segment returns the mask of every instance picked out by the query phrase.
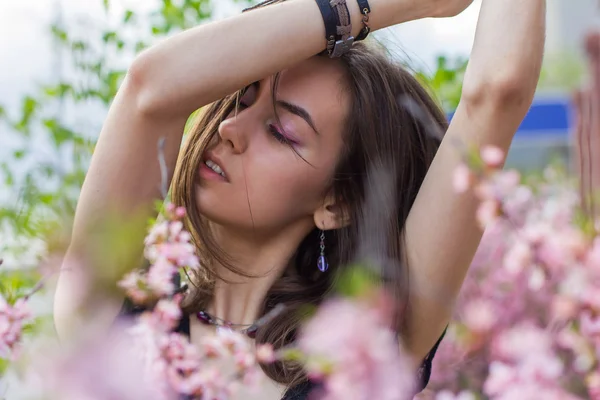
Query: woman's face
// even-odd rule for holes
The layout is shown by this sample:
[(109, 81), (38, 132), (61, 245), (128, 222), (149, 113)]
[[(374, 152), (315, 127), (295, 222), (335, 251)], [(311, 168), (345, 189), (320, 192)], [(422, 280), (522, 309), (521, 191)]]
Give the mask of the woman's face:
[[(321, 57), (314, 57), (282, 72), (278, 84), (276, 109), (279, 116), (278, 124), (272, 101), (272, 77), (253, 84), (240, 99), (240, 108), (219, 125), (218, 140), (208, 148), (199, 167), (199, 183), (197, 189), (197, 204), (201, 213), (210, 220), (222, 225), (260, 234), (277, 232), (295, 227), (308, 231), (322, 215), (318, 210), (322, 210), (343, 142), (343, 128), (349, 107), (348, 96), (343, 90), (343, 67), (339, 62)], [(221, 168), (222, 174), (212, 171)]]

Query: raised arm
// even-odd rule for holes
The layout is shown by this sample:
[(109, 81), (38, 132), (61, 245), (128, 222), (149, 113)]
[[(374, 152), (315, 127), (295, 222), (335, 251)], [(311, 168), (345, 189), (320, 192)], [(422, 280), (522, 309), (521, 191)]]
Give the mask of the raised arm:
[[(91, 248), (96, 246), (95, 255), (114, 254), (113, 249), (97, 249), (102, 243), (93, 243), (88, 231), (111, 214), (130, 221), (135, 213), (143, 222), (152, 211), (152, 202), (161, 197), (160, 186), (161, 175), (157, 155), (157, 145), (160, 138), (165, 138), (164, 157), (170, 174), (174, 169), (186, 120), (193, 111), (249, 84), (286, 68), (325, 49), (325, 28), (316, 0), (292, 0), (273, 5), (217, 22), (197, 27), (171, 37), (142, 53), (134, 62), (111, 107), (101, 132), (81, 194), (76, 211), (72, 239), (64, 263), (65, 268), (59, 278), (55, 299), (54, 316), (57, 329), (62, 337), (69, 331), (70, 319), (77, 305), (76, 294), (81, 283), (77, 276), (82, 271), (108, 269), (110, 262), (93, 257)], [(472, 0), (446, 0), (442, 11), (437, 9), (438, 0), (370, 0), (372, 11), (369, 25), (375, 29), (426, 16), (451, 14), (459, 11)], [(356, 0), (348, 0), (355, 36), (361, 28), (361, 17)], [(142, 244), (142, 235), (130, 239)], [(115, 302), (113, 316), (117, 314), (119, 302)]]
[(407, 221), (406, 230), (411, 289), (410, 299), (411, 311), (405, 341), (412, 354), (420, 358), (426, 354), (438, 338), (451, 317), (453, 306), (482, 235), (476, 221), (475, 214), (478, 204), (472, 193), (456, 194), (452, 184), (452, 175), (461, 158), (456, 142), (480, 145), (495, 145), (507, 151), (514, 135), (531, 104), (540, 73), (545, 37), (545, 0), (483, 0), (474, 45), (465, 76), (461, 101), (447, 133), (421, 188)]

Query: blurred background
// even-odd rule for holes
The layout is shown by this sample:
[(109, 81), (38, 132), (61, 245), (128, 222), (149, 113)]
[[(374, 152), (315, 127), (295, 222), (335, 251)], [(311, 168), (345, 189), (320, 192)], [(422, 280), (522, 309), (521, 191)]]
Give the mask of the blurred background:
[[(137, 53), (163, 37), (203, 22), (235, 14), (253, 2), (245, 0), (24, 0), (18, 1), (0, 0), (0, 174), (0, 255), (10, 269), (35, 264), (38, 256), (54, 244), (41, 238), (48, 232), (55, 232), (72, 214), (94, 144), (109, 106), (129, 65)], [(589, 82), (588, 64), (583, 46), (584, 36), (598, 26), (598, 2), (594, 0), (549, 0), (546, 60), (535, 101), (515, 140), (507, 164), (523, 170), (537, 170), (550, 162), (570, 163), (573, 125), (572, 100), (574, 92)], [(462, 76), (473, 41), (481, 1), (477, 0), (469, 9), (455, 18), (417, 21), (379, 32), (374, 36), (396, 57), (415, 73), (433, 92), (450, 116), (460, 97)]]

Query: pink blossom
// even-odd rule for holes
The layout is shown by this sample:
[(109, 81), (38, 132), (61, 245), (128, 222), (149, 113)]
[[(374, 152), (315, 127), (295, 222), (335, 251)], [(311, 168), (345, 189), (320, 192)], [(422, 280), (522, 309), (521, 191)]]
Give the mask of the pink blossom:
[(493, 328), (494, 325), (497, 321), (497, 312), (492, 302), (481, 299), (477, 299), (468, 303), (465, 307), (463, 313), (463, 319), (466, 325), (472, 330), (476, 332), (485, 332)]
[(162, 299), (158, 302), (153, 310), (152, 314), (155, 319), (156, 325), (161, 327), (167, 330), (172, 330), (178, 325), (182, 315), (182, 312), (179, 305), (181, 297), (177, 296), (173, 299)]
[(440, 392), (436, 395), (435, 400), (477, 400), (477, 398), (474, 393), (473, 393), (469, 391), (461, 391), (460, 393), (456, 394), (452, 393), (451, 391), (445, 390), (441, 392)]
[(311, 375), (324, 377), (324, 400), (345, 398), (362, 399), (398, 399), (409, 398), (414, 386), (413, 373), (408, 360), (400, 351), (395, 334), (374, 317), (367, 307), (358, 301), (344, 300), (333, 300), (321, 306), (316, 314), (303, 329), (299, 341), (300, 348), (308, 355), (309, 361), (306, 366)]
[(590, 346), (590, 342), (576, 330), (571, 327), (567, 327), (558, 332), (556, 339), (557, 346), (572, 352), (574, 356), (573, 365), (574, 370), (579, 374), (588, 372), (593, 368), (597, 358), (594, 353), (594, 350)]
[(530, 245), (526, 242), (522, 240), (516, 240), (506, 253), (504, 257), (504, 261), (503, 265), (505, 269), (513, 275), (516, 275), (520, 273), (532, 263), (533, 256)]
[(552, 233), (553, 235), (546, 237), (543, 243), (540, 243), (537, 252), (537, 257), (546, 264), (549, 268), (558, 269), (566, 267), (573, 264), (585, 253), (586, 245), (585, 240), (582, 233), (565, 226), (561, 231)]
[(586, 385), (591, 399), (596, 400), (600, 399), (600, 371), (596, 371), (589, 374), (586, 378)]
[(511, 221), (515, 221), (521, 223), (533, 206), (534, 196), (530, 188), (526, 186), (518, 186), (513, 192), (504, 199), (504, 204), (503, 209), (505, 214), (509, 217)]
[(493, 179), (494, 185), (497, 191), (503, 198), (511, 195), (518, 189), (521, 177), (518, 171), (514, 170), (507, 170), (499, 172), (495, 175)]
[(474, 179), (473, 173), (471, 171), (466, 165), (461, 163), (455, 168), (453, 178), (453, 183), (455, 191), (459, 193), (463, 193), (467, 191), (471, 185)]
[(157, 222), (153, 225), (144, 241), (145, 245), (144, 254), (151, 264), (147, 271), (135, 271), (125, 276), (119, 283), (119, 287), (125, 289), (127, 295), (136, 303), (144, 303), (151, 299), (157, 299), (173, 294), (176, 289), (172, 277), (184, 268), (198, 269), (200, 265), (195, 246), (192, 242), (192, 237), (184, 228), (184, 224), (180, 219), (184, 217), (186, 211), (169, 204), (166, 208), (166, 218)]
[[(189, 267), (195, 269), (199, 267), (199, 262), (197, 256), (194, 254), (195, 248), (194, 244), (183, 242), (169, 242), (156, 245), (157, 251), (157, 258), (162, 258), (170, 262), (179, 267)], [(189, 240), (189, 235), (185, 231), (180, 235)]]
[(569, 298), (565, 296), (557, 295), (552, 300), (551, 312), (553, 317), (560, 321), (564, 321), (573, 319), (577, 315), (578, 309), (578, 305), (574, 300)]
[(535, 267), (531, 269), (529, 274), (528, 285), (529, 289), (533, 292), (538, 292), (542, 290), (547, 282), (547, 278), (545, 273), (543, 269), (539, 267)]
[(498, 147), (490, 145), (482, 147), (481, 153), (481, 157), (485, 164), (489, 167), (493, 168), (497, 168), (501, 166), (504, 160), (505, 155), (503, 150)]
[(585, 259), (585, 264), (592, 270), (600, 272), (600, 237), (596, 237), (593, 242), (592, 246), (588, 253)]
[(134, 303), (141, 304), (145, 303), (149, 298), (149, 293), (145, 288), (146, 284), (144, 278), (139, 271), (132, 271), (126, 275), (122, 280), (118, 282), (118, 286), (123, 289), (124, 289), (126, 294)]
[(477, 217), (477, 221), (479, 222), (480, 226), (485, 227), (495, 221), (499, 215), (500, 212), (499, 205), (496, 201), (491, 200), (487, 200), (482, 202), (479, 206), (476, 213)]
[(494, 185), (492, 181), (480, 181), (475, 188), (475, 193), (481, 201), (485, 201), (489, 200), (493, 201), (497, 201), (496, 191)]
[(186, 209), (183, 207), (177, 207), (175, 211), (175, 214), (177, 218), (183, 218), (186, 214)]
[(149, 261), (153, 262), (157, 256), (155, 249), (153, 245), (164, 242), (168, 240), (169, 228), (169, 221), (162, 221), (154, 224), (150, 230), (144, 242), (146, 247), (145, 248), (145, 256)]
[(508, 330), (506, 330), (497, 337), (494, 344), (494, 349), (501, 358), (512, 360), (520, 360), (528, 358), (532, 354), (543, 355), (550, 351), (552, 347), (552, 338), (548, 332), (532, 325), (532, 324), (523, 323)]
[[(480, 398), (501, 399), (579, 399), (570, 389), (585, 387), (586, 379), (600, 364), (600, 238), (591, 239), (582, 226), (589, 226), (589, 221), (583, 221), (578, 213), (578, 199), (573, 189), (562, 181), (554, 182), (545, 181), (530, 188), (522, 185), (519, 173), (479, 170), (475, 193), (483, 203), (476, 216), (480, 223), (489, 223), (458, 300), (457, 316), (436, 356), (431, 386), (438, 391), (443, 388), (449, 391), (437, 393), (448, 397), (465, 390), (474, 393)], [(587, 385), (591, 398), (600, 393), (599, 385)], [(546, 179), (559, 179), (560, 175), (547, 173)]]
[(275, 361), (275, 356), (273, 348), (274, 347), (270, 344), (262, 344), (257, 346), (256, 353), (256, 357), (259, 362), (267, 364)]
[(583, 311), (580, 315), (580, 321), (581, 327), (580, 327), (582, 334), (588, 337), (592, 338), (598, 338), (600, 341), (600, 315), (592, 315), (590, 311)]
[[(138, 317), (138, 323), (128, 331), (134, 337), (138, 347), (138, 354), (142, 354), (147, 376), (151, 377), (155, 380), (164, 382), (166, 388), (174, 392), (200, 398), (227, 399), (243, 384), (248, 389), (252, 389), (260, 383), (261, 375), (258, 371), (257, 357), (250, 343), (242, 334), (229, 330), (218, 331), (218, 335), (202, 337), (198, 346), (189, 342), (188, 337), (175, 333), (169, 333), (165, 326), (173, 327), (181, 312), (177, 308), (179, 300), (177, 296), (171, 301), (161, 300), (153, 312), (147, 312)], [(227, 377), (221, 373), (219, 367), (220, 363), (229, 361), (236, 367), (236, 374)], [(269, 356), (265, 347), (262, 351), (264, 358)]]
[(43, 398), (71, 400), (104, 400), (108, 399), (131, 400), (145, 399), (150, 400), (175, 400), (174, 393), (167, 390), (160, 384), (161, 380), (149, 379), (139, 356), (137, 344), (129, 335), (124, 334), (125, 326), (118, 324), (111, 333), (96, 334), (83, 338), (77, 343), (67, 343), (54, 347), (46, 345), (37, 355), (36, 361), (27, 371), (25, 383), (40, 390)]
[(156, 261), (150, 268), (147, 275), (147, 284), (148, 288), (154, 295), (159, 297), (166, 296), (174, 292), (175, 288), (173, 280), (173, 275), (177, 272), (177, 268), (168, 260), (166, 258), (160, 257)]
[(517, 371), (509, 365), (498, 361), (494, 361), (489, 366), (489, 375), (485, 383), (484, 390), (487, 395), (494, 395), (500, 393), (515, 384), (518, 380)]
[(23, 326), (32, 316), (24, 299), (18, 299), (13, 306), (9, 305), (0, 293), (0, 357), (5, 358), (16, 358), (17, 354), (17, 347), (21, 341)]

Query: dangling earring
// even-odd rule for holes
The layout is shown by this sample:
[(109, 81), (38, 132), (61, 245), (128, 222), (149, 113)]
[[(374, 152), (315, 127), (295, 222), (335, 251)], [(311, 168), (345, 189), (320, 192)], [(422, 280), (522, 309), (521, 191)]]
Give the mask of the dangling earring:
[(325, 235), (323, 230), (321, 230), (320, 239), (320, 254), (317, 265), (319, 270), (323, 272), (327, 271), (328, 267), (328, 263), (326, 258), (325, 255)]

